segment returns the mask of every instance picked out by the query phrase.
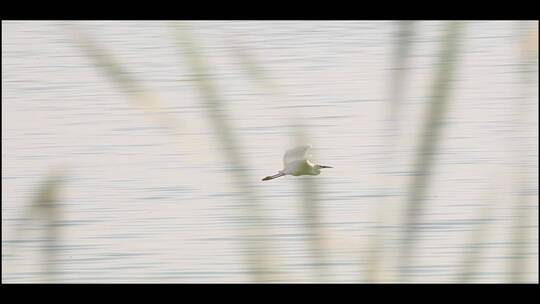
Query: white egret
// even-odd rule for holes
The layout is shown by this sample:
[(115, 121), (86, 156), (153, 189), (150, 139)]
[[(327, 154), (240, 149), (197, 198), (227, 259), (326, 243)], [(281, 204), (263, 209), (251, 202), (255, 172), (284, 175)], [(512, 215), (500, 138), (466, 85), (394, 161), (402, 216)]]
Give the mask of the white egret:
[(261, 180), (264, 181), (274, 179), (282, 176), (289, 175), (297, 176), (306, 175), (319, 175), (321, 171), (320, 168), (332, 168), (334, 167), (316, 164), (311, 160), (312, 155), (309, 153), (312, 147), (311, 145), (306, 145), (298, 147), (286, 151), (283, 159), (284, 165), (284, 169), (280, 170), (278, 174), (271, 176), (267, 176)]

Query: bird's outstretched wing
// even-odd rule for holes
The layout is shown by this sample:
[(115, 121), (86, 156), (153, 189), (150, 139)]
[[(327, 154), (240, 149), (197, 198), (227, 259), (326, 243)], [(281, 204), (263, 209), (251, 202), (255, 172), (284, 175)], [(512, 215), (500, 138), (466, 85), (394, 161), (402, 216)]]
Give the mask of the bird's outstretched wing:
[(311, 145), (304, 145), (286, 151), (283, 160), (285, 168), (286, 167), (288, 163), (289, 163), (300, 160), (306, 159), (310, 159), (311, 157), (310, 151), (312, 147)]

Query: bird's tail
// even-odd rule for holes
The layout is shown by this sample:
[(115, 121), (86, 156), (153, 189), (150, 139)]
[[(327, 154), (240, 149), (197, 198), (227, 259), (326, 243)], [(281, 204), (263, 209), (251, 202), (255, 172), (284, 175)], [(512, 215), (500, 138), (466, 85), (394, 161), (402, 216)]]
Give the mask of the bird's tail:
[(282, 172), (279, 173), (272, 176), (268, 176), (262, 179), (262, 181), (264, 181), (273, 179), (286, 175)]

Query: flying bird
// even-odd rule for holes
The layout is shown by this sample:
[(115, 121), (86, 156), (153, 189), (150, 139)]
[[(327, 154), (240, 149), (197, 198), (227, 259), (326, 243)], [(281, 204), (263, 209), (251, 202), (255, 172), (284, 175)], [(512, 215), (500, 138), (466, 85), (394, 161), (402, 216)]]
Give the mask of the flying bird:
[(317, 164), (312, 161), (312, 156), (310, 153), (312, 146), (310, 145), (304, 145), (286, 151), (284, 157), (283, 156), (284, 169), (279, 171), (277, 174), (263, 178), (262, 181), (266, 181), (287, 175), (297, 176), (306, 175), (319, 175), (322, 168), (332, 168), (334, 167), (321, 165)]

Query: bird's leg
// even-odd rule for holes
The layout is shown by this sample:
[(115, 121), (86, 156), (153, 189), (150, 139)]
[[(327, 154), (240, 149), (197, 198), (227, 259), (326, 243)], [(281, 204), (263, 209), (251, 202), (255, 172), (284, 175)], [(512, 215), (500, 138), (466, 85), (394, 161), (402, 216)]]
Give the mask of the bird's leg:
[(264, 181), (273, 179), (286, 175), (283, 172), (279, 172), (279, 173), (272, 176), (268, 176), (262, 179), (262, 181)]

